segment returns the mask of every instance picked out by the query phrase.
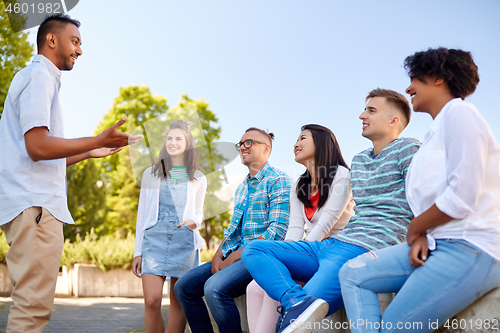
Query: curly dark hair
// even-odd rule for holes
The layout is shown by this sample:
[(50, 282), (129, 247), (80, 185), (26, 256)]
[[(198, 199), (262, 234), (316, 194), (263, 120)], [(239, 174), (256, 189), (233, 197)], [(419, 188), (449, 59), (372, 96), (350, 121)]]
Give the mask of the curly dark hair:
[(404, 62), (404, 66), (410, 78), (415, 79), (423, 80), (424, 76), (442, 79), (447, 83), (450, 93), (455, 97), (460, 97), (463, 99), (474, 92), (479, 81), (478, 67), (474, 62), (470, 52), (457, 49), (449, 49), (441, 47), (434, 49), (430, 48), (426, 51), (417, 52), (413, 55), (406, 58)]
[(78, 20), (72, 19), (69, 15), (58, 13), (46, 17), (39, 27), (37, 34), (37, 46), (39, 50), (44, 44), (47, 34), (52, 32), (53, 33), (62, 28), (67, 24), (72, 24), (79, 28), (81, 24)]

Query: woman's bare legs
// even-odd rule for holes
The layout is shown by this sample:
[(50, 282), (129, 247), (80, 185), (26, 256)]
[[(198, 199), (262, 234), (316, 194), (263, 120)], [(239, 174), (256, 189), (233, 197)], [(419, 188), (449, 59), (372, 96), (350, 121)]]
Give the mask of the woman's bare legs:
[(142, 279), (145, 307), (145, 314), (144, 318), (145, 328), (147, 333), (165, 333), (165, 329), (161, 311), (161, 305), (163, 294), (163, 287), (165, 279), (164, 277), (150, 274), (143, 274)]
[(170, 283), (170, 313), (169, 318), (167, 324), (167, 333), (183, 333), (185, 330), (186, 322), (186, 317), (182, 308), (176, 297), (174, 290), (174, 286), (178, 279), (173, 277), (172, 276)]

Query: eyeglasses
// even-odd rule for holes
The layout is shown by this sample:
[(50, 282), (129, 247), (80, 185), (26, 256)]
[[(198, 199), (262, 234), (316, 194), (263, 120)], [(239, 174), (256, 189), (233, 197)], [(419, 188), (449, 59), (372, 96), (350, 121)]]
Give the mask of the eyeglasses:
[(256, 143), (263, 144), (267, 145), (267, 143), (259, 141), (252, 139), (251, 139), (244, 140), (246, 141), (236, 143), (235, 146), (236, 150), (239, 152), (241, 148), (240, 147), (242, 146), (247, 149), (252, 147), (253, 143)]

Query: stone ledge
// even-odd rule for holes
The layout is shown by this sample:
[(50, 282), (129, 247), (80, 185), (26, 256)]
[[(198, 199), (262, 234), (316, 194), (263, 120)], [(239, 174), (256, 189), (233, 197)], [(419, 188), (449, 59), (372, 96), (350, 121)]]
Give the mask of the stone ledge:
[[(436, 333), (475, 333), (500, 332), (500, 287), (491, 291), (470, 305), (465, 309), (450, 319), (450, 326), (453, 322), (458, 323), (457, 329), (441, 327), (434, 332)], [(351, 333), (350, 329), (348, 329), (348, 320), (345, 312), (343, 309), (325, 318), (328, 322), (344, 324), (342, 329), (340, 324), (336, 327), (321, 328), (313, 330), (313, 333)], [(235, 299), (242, 321), (241, 325), (244, 333), (248, 333), (248, 325), (246, 311), (246, 296), (244, 295)], [(379, 298), (382, 312), (383, 313), (394, 297), (395, 294), (379, 294)], [(494, 320), (498, 323), (497, 330), (487, 329), (485, 326), (486, 319), (490, 321)], [(460, 328), (460, 321), (469, 325), (464, 328)], [(482, 324), (481, 328), (476, 326), (476, 322)], [(470, 327), (471, 319), (474, 327)]]

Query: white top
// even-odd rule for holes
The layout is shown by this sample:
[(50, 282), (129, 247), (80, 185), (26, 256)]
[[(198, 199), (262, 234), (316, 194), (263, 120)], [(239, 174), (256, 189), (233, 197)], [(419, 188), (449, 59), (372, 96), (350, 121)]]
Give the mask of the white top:
[(5, 102), (4, 109), (0, 123), (0, 225), (10, 222), (26, 209), (34, 206), (43, 207), (49, 211), (54, 217), (63, 222), (74, 223), (67, 206), (66, 185), (66, 159), (44, 160), (35, 162), (28, 156), (24, 139), (24, 134), (34, 127), (46, 127), (49, 131), (49, 136), (58, 137), (63, 137), (63, 126), (62, 111), (59, 101), (59, 91), (61, 83), (61, 74), (59, 70), (52, 62), (42, 55), (35, 55), (32, 63), (17, 73), (11, 83)]
[[(144, 171), (141, 186), (137, 217), (135, 246), (134, 257), (142, 256), (142, 245), (144, 233), (146, 229), (153, 226), (157, 223), (159, 210), (160, 178), (155, 176), (151, 173), (152, 167), (149, 167)], [(197, 227), (193, 232), (195, 248), (200, 249), (203, 242), (203, 239), (198, 231), (203, 219), (203, 208), (207, 185), (207, 180), (204, 174), (197, 170), (194, 175), (196, 179), (188, 182), (187, 191), (187, 200), (183, 214), (183, 220), (191, 219), (195, 222)]]
[(410, 166), (406, 181), (408, 202), (415, 216), (419, 216), (434, 204), (444, 213), (454, 218), (452, 221), (427, 231), (430, 250), (435, 249), (435, 239), (455, 238), (463, 239), (477, 246), (500, 261), (500, 148), (489, 126), (474, 105), (457, 98), (448, 102), (434, 120)]
[(346, 167), (339, 166), (331, 185), (329, 195), (327, 200), (321, 208), (317, 209), (311, 220), (306, 217), (304, 205), (298, 198), (296, 192), (297, 182), (290, 192), (290, 217), (289, 224), (285, 240), (301, 240), (306, 232), (306, 240), (311, 241), (321, 241), (334, 235), (344, 228), (353, 214), (354, 201), (352, 197), (350, 172)]

